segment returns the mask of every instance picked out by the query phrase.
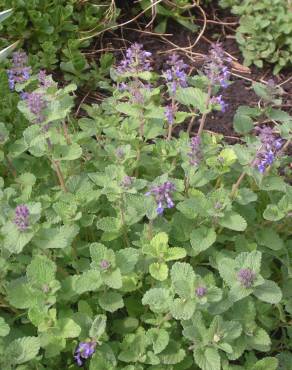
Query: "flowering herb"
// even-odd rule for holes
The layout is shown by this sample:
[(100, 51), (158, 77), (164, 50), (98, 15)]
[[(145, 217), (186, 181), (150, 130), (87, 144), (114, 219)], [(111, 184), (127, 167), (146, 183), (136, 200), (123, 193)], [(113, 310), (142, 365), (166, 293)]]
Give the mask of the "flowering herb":
[(198, 136), (194, 136), (191, 140), (190, 147), (190, 151), (188, 152), (189, 160), (191, 165), (197, 165), (201, 162), (202, 158), (201, 142), (201, 138)]
[(257, 153), (255, 163), (260, 173), (264, 173), (267, 167), (273, 164), (279, 151), (283, 145), (283, 139), (276, 137), (276, 136), (272, 128), (268, 127), (267, 125), (262, 128), (257, 128), (257, 131), (262, 144), (260, 149)]
[(33, 92), (31, 93), (26, 93), (22, 95), (22, 99), (24, 99), (30, 111), (35, 117), (35, 123), (40, 123), (44, 120), (44, 116), (43, 111), (47, 106), (47, 101), (46, 103), (45, 97), (43, 93)]
[(168, 123), (170, 124), (168, 125), (173, 125), (175, 121), (176, 106), (172, 105), (174, 104), (170, 104), (165, 107), (165, 111), (164, 113)]
[(163, 184), (159, 186), (155, 186), (151, 188), (151, 190), (147, 193), (146, 194), (147, 196), (152, 195), (154, 196), (157, 204), (157, 211), (158, 215), (164, 214), (163, 213), (165, 208), (173, 208), (174, 206), (174, 202), (172, 201), (171, 194), (175, 189), (175, 188), (174, 184), (169, 181), (168, 181)]
[(27, 66), (28, 58), (26, 54), (23, 52), (20, 51), (13, 53), (12, 62), (13, 60), (13, 67), (8, 70), (7, 71), (10, 89), (13, 90), (15, 89), (15, 84), (18, 83), (23, 83), (29, 79), (31, 74), (31, 67)]
[(220, 105), (221, 109), (222, 112), (225, 113), (227, 109), (228, 105), (224, 100), (223, 101), (222, 95), (218, 95), (220, 96), (212, 97), (210, 101), (211, 104)]
[(152, 55), (152, 53), (144, 50), (142, 45), (138, 43), (133, 43), (126, 51), (126, 55), (120, 63), (117, 68), (117, 72), (122, 75), (127, 73), (131, 73), (136, 74), (140, 72), (151, 71), (151, 63), (150, 58)]
[(28, 207), (25, 205), (18, 205), (15, 210), (14, 224), (15, 224), (20, 231), (25, 231), (29, 226), (29, 219), (30, 213)]
[(179, 59), (179, 56), (176, 54), (172, 54), (167, 62), (170, 68), (167, 69), (164, 73), (164, 77), (170, 84), (171, 88), (171, 92), (174, 94), (179, 86), (182, 87), (186, 87), (188, 86), (187, 81), (187, 77), (186, 70), (188, 67), (188, 65), (184, 63), (182, 59)]
[(215, 43), (217, 44), (213, 44), (209, 52), (204, 68), (205, 73), (209, 79), (212, 85), (215, 84), (220, 84), (221, 87), (224, 88), (228, 87), (228, 84), (230, 75), (230, 71), (229, 67), (231, 59), (225, 55), (224, 51), (219, 43)]
[(91, 357), (92, 357), (95, 352), (96, 348), (96, 342), (92, 342), (80, 342), (74, 354), (74, 358), (78, 366), (81, 367), (84, 365), (85, 361)]
[(245, 269), (240, 269), (240, 270), (237, 275), (238, 280), (241, 284), (242, 286), (246, 288), (250, 288), (253, 284), (256, 278), (256, 273), (250, 269), (248, 268), (243, 268)]
[(104, 260), (101, 260), (100, 264), (100, 268), (103, 270), (107, 270), (110, 266), (110, 262), (108, 260), (102, 259)]

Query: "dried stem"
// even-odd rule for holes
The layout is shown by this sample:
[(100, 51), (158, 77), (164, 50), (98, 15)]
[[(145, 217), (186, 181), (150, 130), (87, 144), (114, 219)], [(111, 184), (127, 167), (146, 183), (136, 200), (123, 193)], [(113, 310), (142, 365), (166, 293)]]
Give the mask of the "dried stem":
[(67, 125), (65, 121), (63, 121), (62, 127), (63, 125), (63, 130), (64, 136), (68, 145), (71, 145), (72, 143), (70, 136), (68, 132), (68, 130)]

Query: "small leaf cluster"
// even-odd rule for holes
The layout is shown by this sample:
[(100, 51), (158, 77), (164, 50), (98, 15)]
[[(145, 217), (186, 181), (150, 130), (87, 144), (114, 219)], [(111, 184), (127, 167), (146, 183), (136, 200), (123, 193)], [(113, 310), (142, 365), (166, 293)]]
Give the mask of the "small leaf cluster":
[(274, 1), (264, 0), (259, 1), (255, 0), (246, 0), (242, 1), (234, 0), (222, 0), (221, 3), (224, 7), (228, 6), (231, 7), (233, 13), (240, 16), (240, 24), (236, 32), (236, 39), (242, 52), (247, 65), (254, 64), (259, 67), (262, 67), (264, 62), (271, 63), (275, 66), (273, 70), (276, 75), (283, 67), (291, 66), (292, 62), (292, 13), (291, 2), (284, 0), (278, 0)]

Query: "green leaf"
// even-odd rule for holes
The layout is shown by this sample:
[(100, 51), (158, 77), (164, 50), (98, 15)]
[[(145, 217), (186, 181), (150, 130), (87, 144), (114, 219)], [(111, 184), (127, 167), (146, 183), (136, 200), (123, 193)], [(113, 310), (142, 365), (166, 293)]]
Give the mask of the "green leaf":
[(220, 356), (217, 349), (215, 348), (199, 348), (196, 350), (195, 348), (194, 353), (194, 358), (197, 365), (203, 370), (220, 370), (221, 368), (221, 361)]
[(58, 320), (57, 326), (60, 332), (60, 335), (64, 338), (74, 338), (79, 336), (81, 332), (81, 328), (73, 319), (69, 318), (63, 318)]
[(76, 277), (77, 278), (73, 281), (73, 285), (72, 287), (74, 291), (78, 294), (82, 294), (86, 292), (92, 291), (96, 291), (102, 284), (102, 279), (99, 271), (95, 270), (88, 270), (80, 275)]
[(102, 336), (105, 331), (106, 327), (107, 317), (104, 315), (97, 315), (94, 320), (89, 331), (89, 335), (91, 338), (98, 339)]
[(185, 256), (186, 258), (186, 251), (184, 248), (176, 247), (171, 247), (173, 248), (168, 248), (168, 249), (164, 256), (164, 260), (166, 261), (170, 261), (184, 258)]
[(277, 370), (278, 368), (278, 360), (275, 358), (271, 357), (267, 357), (257, 362), (251, 369), (252, 370)]
[(168, 276), (168, 266), (164, 263), (152, 263), (149, 267), (149, 271), (152, 277), (157, 280), (162, 281), (166, 280)]
[(31, 240), (34, 235), (34, 233), (28, 229), (29, 230), (22, 231), (18, 230), (15, 224), (11, 222), (8, 222), (2, 227), (1, 232), (4, 236), (3, 247), (8, 250), (11, 254), (17, 254), (21, 253), (23, 249)]
[(263, 228), (256, 233), (256, 238), (257, 242), (261, 245), (263, 245), (275, 251), (280, 250), (284, 248), (284, 243), (277, 232), (274, 230), (270, 228)]
[(105, 284), (110, 287), (114, 289), (120, 289), (122, 286), (122, 278), (121, 273), (119, 268), (114, 269), (116, 270), (111, 270), (107, 272), (105, 272), (102, 276), (102, 278)]
[(36, 235), (33, 242), (36, 246), (42, 249), (62, 249), (67, 247), (71, 245), (75, 236), (79, 233), (79, 228), (75, 223), (70, 225), (64, 225), (59, 228), (41, 229)]
[(98, 302), (101, 308), (112, 313), (124, 307), (124, 303), (121, 294), (114, 292), (104, 292), (99, 295), (99, 297)]
[(128, 103), (120, 103), (118, 104), (117, 104), (115, 108), (116, 108), (118, 112), (123, 113), (131, 117), (139, 118), (141, 116), (142, 112), (141, 108), (132, 104)]
[(119, 219), (112, 217), (105, 217), (98, 220), (96, 225), (98, 229), (100, 229), (106, 232), (117, 232), (120, 230), (121, 224)]
[(190, 87), (186, 87), (188, 88), (179, 88), (176, 93), (176, 97), (177, 101), (187, 106), (191, 106), (197, 109), (202, 113), (207, 113), (208, 109), (206, 108), (207, 98), (207, 94), (200, 89), (198, 88)]
[(272, 304), (276, 304), (280, 302), (282, 298), (282, 294), (281, 290), (277, 284), (273, 281), (269, 280), (265, 280), (265, 283), (255, 288), (254, 292), (253, 293), (257, 298), (265, 302)]
[(82, 148), (76, 143), (74, 143), (70, 145), (60, 145), (58, 144), (54, 145), (53, 154), (53, 159), (59, 161), (70, 161), (75, 160), (81, 157), (82, 153)]
[(231, 212), (227, 212), (223, 218), (219, 219), (219, 224), (225, 228), (237, 231), (243, 231), (246, 229), (247, 225), (247, 224), (244, 218), (237, 213), (233, 211), (229, 211)]
[(196, 303), (194, 299), (185, 300), (185, 299), (178, 298), (173, 301), (173, 302), (171, 306), (171, 313), (174, 318), (178, 320), (189, 320), (192, 316), (194, 312), (196, 307)]
[(278, 221), (285, 217), (285, 213), (278, 208), (277, 205), (271, 204), (269, 205), (268, 205), (263, 213), (263, 216), (266, 220), (271, 221)]
[(37, 356), (40, 349), (40, 342), (38, 338), (36, 337), (22, 337), (24, 338), (19, 338), (11, 342), (8, 347), (6, 351), (6, 355), (9, 360), (15, 365), (22, 364), (29, 361), (33, 359)]
[(193, 249), (194, 255), (195, 256), (209, 248), (211, 245), (215, 243), (216, 239), (216, 233), (214, 229), (210, 227), (202, 226), (192, 232), (190, 237), (191, 239), (190, 241)]
[(4, 337), (8, 335), (10, 331), (10, 327), (9, 326), (5, 321), (3, 317), (0, 317), (0, 337)]
[(30, 307), (30, 305), (34, 303), (33, 299), (34, 297), (32, 292), (29, 286), (26, 281), (26, 280), (20, 278), (12, 281), (9, 283), (6, 289), (7, 293), (8, 300), (11, 305), (17, 308), (24, 309)]
[(184, 359), (186, 354), (184, 350), (180, 348), (180, 344), (175, 341), (171, 340), (167, 346), (159, 355), (159, 357), (161, 361), (161, 363), (167, 365), (178, 364)]
[(261, 328), (257, 328), (251, 335), (246, 336), (246, 339), (248, 346), (258, 351), (266, 352), (270, 350), (271, 344), (271, 340), (268, 334), (265, 330)]
[(152, 344), (154, 353), (157, 354), (161, 352), (165, 349), (169, 342), (169, 336), (168, 332), (164, 329), (160, 329), (152, 328), (148, 330), (146, 334), (147, 336), (150, 340)]
[(234, 117), (233, 126), (235, 131), (240, 134), (246, 134), (250, 132), (253, 128), (254, 127), (252, 119), (247, 115), (242, 114), (240, 113), (236, 113)]
[(171, 299), (170, 294), (168, 289), (162, 288), (152, 288), (145, 293), (142, 299), (142, 304), (145, 305), (149, 305), (150, 309), (154, 312), (157, 313), (161, 313), (166, 312), (169, 310), (171, 303)]
[(49, 284), (51, 281), (55, 279), (56, 267), (55, 263), (45, 256), (38, 255), (33, 258), (32, 262), (28, 265), (27, 270), (26, 272), (28, 281), (31, 285), (36, 286), (41, 288), (45, 285)]
[(116, 263), (118, 267), (119, 267), (122, 274), (127, 274), (133, 271), (137, 262), (138, 262), (139, 255), (139, 251), (137, 249), (133, 248), (126, 248), (118, 251), (117, 250), (116, 257)]

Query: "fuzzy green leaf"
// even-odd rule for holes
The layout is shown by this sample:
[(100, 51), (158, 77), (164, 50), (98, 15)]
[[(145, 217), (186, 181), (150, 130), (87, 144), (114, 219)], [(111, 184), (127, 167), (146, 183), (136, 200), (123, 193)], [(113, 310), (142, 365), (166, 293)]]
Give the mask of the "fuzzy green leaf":
[(193, 249), (194, 255), (196, 255), (209, 248), (216, 240), (216, 233), (214, 229), (203, 226), (202, 226), (192, 232), (190, 238), (191, 236), (191, 244)]

